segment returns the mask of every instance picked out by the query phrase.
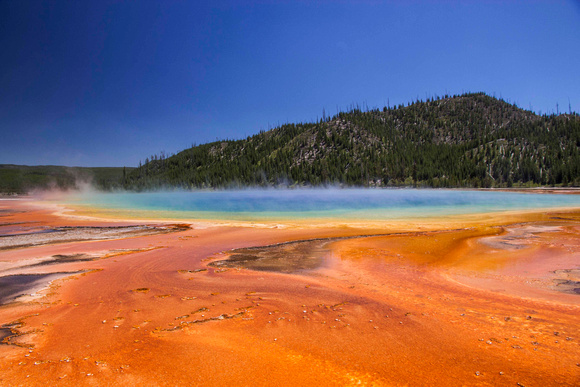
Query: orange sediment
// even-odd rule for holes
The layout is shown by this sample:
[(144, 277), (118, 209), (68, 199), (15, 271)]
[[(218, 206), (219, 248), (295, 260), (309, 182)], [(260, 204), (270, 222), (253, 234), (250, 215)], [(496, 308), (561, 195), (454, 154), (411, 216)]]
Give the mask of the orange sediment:
[[(21, 269), (30, 272), (85, 272), (55, 281), (38, 298), (0, 306), (0, 325), (12, 327), (13, 333), (0, 348), (0, 385), (92, 384), (149, 385), (361, 385), (578, 385), (580, 381), (580, 296), (575, 289), (580, 287), (580, 212), (547, 212), (499, 214), (418, 221), (411, 223), (335, 224), (292, 224), (277, 228), (210, 224), (177, 232), (111, 240), (61, 243), (0, 251), (0, 262), (11, 264), (55, 255), (94, 254), (100, 259)], [(289, 273), (247, 270), (242, 267), (215, 267), (208, 263), (226, 259), (231, 249), (329, 237), (321, 265)], [(10, 202), (10, 209), (24, 211), (2, 216), (0, 224), (27, 222), (39, 226), (109, 225), (104, 221), (60, 217), (40, 209)]]

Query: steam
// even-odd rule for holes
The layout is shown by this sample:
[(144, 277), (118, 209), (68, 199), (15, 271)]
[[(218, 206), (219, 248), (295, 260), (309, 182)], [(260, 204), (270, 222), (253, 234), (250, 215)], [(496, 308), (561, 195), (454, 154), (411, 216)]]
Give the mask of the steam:
[(95, 188), (93, 176), (85, 171), (79, 170), (75, 168), (67, 168), (66, 171), (67, 178), (72, 180), (72, 184), (63, 185), (59, 184), (56, 177), (51, 177), (46, 185), (41, 188), (32, 188), (27, 191), (27, 195), (43, 200), (64, 200), (68, 197), (73, 196), (84, 196), (96, 194), (101, 191)]

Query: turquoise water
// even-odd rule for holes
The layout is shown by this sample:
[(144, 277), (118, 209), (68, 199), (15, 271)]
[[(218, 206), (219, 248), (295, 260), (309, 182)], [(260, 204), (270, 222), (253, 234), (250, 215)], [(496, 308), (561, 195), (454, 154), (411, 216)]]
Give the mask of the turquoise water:
[(67, 199), (67, 204), (93, 207), (107, 211), (136, 215), (140, 217), (158, 217), (179, 219), (270, 220), (321, 218), (380, 220), (415, 218), (512, 210), (546, 209), (558, 207), (573, 207), (580, 208), (580, 195), (548, 194), (456, 190), (408, 189), (311, 189), (281, 190), (271, 189), (266, 190), (212, 191), (182, 191), (139, 193), (97, 193), (72, 196)]

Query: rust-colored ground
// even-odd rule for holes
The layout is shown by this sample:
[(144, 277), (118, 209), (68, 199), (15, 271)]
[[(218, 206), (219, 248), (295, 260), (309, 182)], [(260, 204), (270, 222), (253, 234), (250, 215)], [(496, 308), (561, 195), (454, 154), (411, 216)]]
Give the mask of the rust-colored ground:
[[(0, 262), (5, 265), (57, 255), (92, 254), (102, 259), (21, 269), (26, 272), (90, 271), (55, 281), (42, 297), (0, 306), (0, 325), (10, 323), (19, 336), (6, 337), (0, 348), (0, 385), (447, 385), (515, 385), (534, 386), (580, 385), (580, 216), (578, 212), (478, 215), (410, 223), (358, 224), (292, 224), (285, 227), (197, 224), (187, 231), (114, 240), (64, 243), (0, 251)], [(235, 248), (269, 245), (288, 241), (372, 234), (392, 235), (336, 240), (328, 244), (321, 266), (289, 274), (207, 265), (228, 256), (219, 253)], [(61, 217), (19, 201), (0, 201), (0, 228), (0, 234), (50, 226), (77, 225), (107, 226), (106, 222)]]

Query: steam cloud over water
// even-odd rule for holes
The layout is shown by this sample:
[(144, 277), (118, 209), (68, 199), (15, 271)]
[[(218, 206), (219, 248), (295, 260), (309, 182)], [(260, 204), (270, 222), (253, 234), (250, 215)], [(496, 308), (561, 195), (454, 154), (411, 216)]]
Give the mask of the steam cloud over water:
[(66, 202), (69, 204), (121, 211), (141, 212), (143, 216), (202, 219), (235, 219), (239, 220), (317, 218), (386, 219), (474, 213), (514, 210), (552, 208), (557, 207), (580, 207), (580, 195), (552, 195), (506, 192), (400, 189), (341, 189), (249, 190), (231, 191), (177, 191), (138, 193), (104, 193), (88, 192), (67, 197)]

